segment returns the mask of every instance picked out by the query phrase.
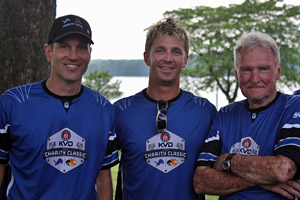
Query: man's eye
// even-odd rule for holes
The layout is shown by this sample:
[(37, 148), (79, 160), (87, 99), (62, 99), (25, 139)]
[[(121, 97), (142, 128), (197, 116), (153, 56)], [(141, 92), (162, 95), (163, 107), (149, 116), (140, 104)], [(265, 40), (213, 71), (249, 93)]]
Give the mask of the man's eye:
[(246, 72), (251, 72), (251, 69), (247, 68), (243, 68), (242, 70), (241, 68), (241, 71)]
[(87, 46), (79, 46), (79, 49), (82, 50), (86, 50), (87, 48)]
[(174, 51), (173, 51), (175, 55), (181, 55), (182, 53), (182, 51), (180, 50), (176, 50)]
[(67, 45), (61, 45), (61, 47), (59, 48), (66, 49), (69, 47)]

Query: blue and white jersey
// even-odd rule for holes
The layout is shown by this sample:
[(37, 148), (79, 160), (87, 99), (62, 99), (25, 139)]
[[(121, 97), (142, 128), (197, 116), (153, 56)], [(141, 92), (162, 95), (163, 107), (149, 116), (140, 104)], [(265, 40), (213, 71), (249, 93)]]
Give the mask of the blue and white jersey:
[(116, 146), (116, 141), (114, 111), (112, 104), (103, 96), (87, 87), (82, 86), (79, 94), (72, 97), (60, 97), (55, 95), (48, 90), (44, 81), (35, 83), (26, 85), (11, 89), (5, 92), (0, 98), (0, 163), (4, 164), (9, 163), (12, 171), (12, 178), (7, 191), (7, 199), (19, 199), (30, 200), (34, 199), (45, 200), (53, 200), (78, 199), (82, 200), (91, 199), (97, 199), (96, 195), (95, 184), (96, 178), (101, 169), (105, 169), (115, 165), (118, 161), (118, 154)]
[(300, 95), (300, 90), (297, 90), (293, 92), (293, 95)]
[(189, 92), (181, 91), (180, 95), (174, 99), (168, 102), (169, 106), (167, 113), (167, 127), (166, 131), (162, 133), (158, 133), (156, 126), (157, 106), (157, 102), (149, 97), (144, 90), (134, 95), (117, 101), (114, 104), (116, 112), (116, 129), (118, 141), (118, 145), (122, 152), (121, 165), (123, 184), (123, 189), (122, 194), (123, 200), (154, 200), (152, 199), (194, 200), (198, 198), (193, 187), (193, 178), (195, 170), (197, 156), (199, 155), (202, 145), (207, 134), (213, 118), (216, 113), (216, 108), (207, 99), (198, 97)]
[[(276, 98), (266, 107), (258, 109), (248, 109), (246, 100), (232, 103), (220, 109), (214, 121), (197, 162), (197, 166), (213, 166), (219, 155), (226, 153), (234, 153), (244, 155), (258, 155), (262, 156), (271, 155), (284, 155), (293, 159), (299, 166), (300, 162), (300, 97), (278, 93)], [(286, 199), (281, 196), (258, 187), (254, 187), (226, 196), (219, 199), (273, 199)]]

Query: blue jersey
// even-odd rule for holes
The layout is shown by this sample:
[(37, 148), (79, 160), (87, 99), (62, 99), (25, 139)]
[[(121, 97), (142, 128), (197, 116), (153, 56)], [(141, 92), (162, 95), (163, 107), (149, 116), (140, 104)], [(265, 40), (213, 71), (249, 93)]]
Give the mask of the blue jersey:
[[(274, 101), (264, 108), (256, 109), (248, 109), (246, 100), (232, 103), (220, 109), (214, 121), (197, 162), (197, 165), (213, 166), (219, 155), (226, 153), (234, 153), (244, 155), (258, 155), (262, 156), (271, 155), (283, 155), (292, 158), (299, 166), (300, 162), (300, 137), (299, 133), (300, 129), (300, 99), (299, 97), (278, 93)], [(283, 197), (259, 187), (254, 187), (220, 198), (223, 199), (270, 199), (274, 200), (279, 199), (285, 199)]]
[(293, 92), (293, 95), (300, 95), (300, 90), (297, 90)]
[(2, 164), (9, 163), (12, 173), (12, 178), (8, 187), (7, 194), (7, 199), (21, 199), (28, 200), (37, 199), (41, 200), (90, 199), (96, 199), (95, 182), (100, 170), (110, 167), (118, 162), (117, 147), (116, 149), (114, 111), (113, 107), (105, 97), (85, 86), (81, 86), (81, 93), (72, 97), (60, 97), (55, 95), (48, 90), (44, 81), (22, 86), (6, 91), (0, 98), (0, 161)]
[(170, 101), (167, 113), (167, 127), (166, 131), (162, 133), (158, 133), (156, 128), (157, 102), (149, 97), (144, 90), (133, 96), (122, 99), (114, 103), (116, 114), (116, 129), (118, 140), (118, 145), (122, 152), (121, 166), (123, 181), (123, 189), (122, 194), (123, 200), (151, 200), (155, 199), (192, 200), (198, 198), (193, 189), (193, 178), (196, 165), (196, 160), (208, 131), (213, 118), (216, 113), (216, 108), (206, 99), (195, 96), (191, 93), (182, 90), (178, 97)]

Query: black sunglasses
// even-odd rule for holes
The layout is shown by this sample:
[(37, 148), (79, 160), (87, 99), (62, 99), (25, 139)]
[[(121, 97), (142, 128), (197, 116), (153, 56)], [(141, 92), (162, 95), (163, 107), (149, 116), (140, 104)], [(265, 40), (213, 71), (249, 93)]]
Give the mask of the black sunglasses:
[(156, 119), (156, 123), (158, 131), (159, 132), (164, 132), (167, 126), (167, 116), (166, 116), (168, 108), (168, 103), (167, 101), (159, 100), (157, 103), (157, 110), (158, 110)]

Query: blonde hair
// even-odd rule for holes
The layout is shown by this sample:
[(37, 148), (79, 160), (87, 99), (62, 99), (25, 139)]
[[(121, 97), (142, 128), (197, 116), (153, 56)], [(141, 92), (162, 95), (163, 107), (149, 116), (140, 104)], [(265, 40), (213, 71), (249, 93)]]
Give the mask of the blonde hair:
[(174, 36), (178, 38), (184, 42), (184, 48), (186, 55), (189, 55), (189, 38), (187, 33), (185, 29), (178, 23), (172, 18), (168, 18), (163, 21), (161, 21), (154, 25), (150, 27), (149, 32), (148, 30), (145, 47), (145, 52), (148, 53), (149, 53), (154, 40), (156, 36), (161, 36), (165, 35)]

